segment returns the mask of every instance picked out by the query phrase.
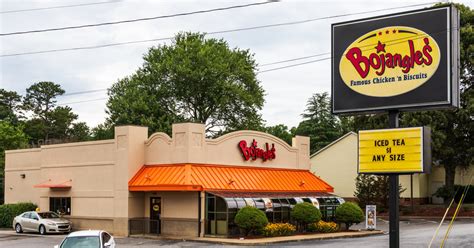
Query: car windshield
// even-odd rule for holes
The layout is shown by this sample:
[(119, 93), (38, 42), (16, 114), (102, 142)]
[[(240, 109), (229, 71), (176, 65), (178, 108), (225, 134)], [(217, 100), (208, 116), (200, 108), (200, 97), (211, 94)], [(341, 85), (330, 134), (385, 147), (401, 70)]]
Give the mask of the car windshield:
[(42, 218), (46, 219), (55, 218), (60, 218), (60, 216), (53, 212), (44, 212), (42, 213), (38, 213), (38, 215)]
[(63, 242), (61, 245), (61, 248), (99, 248), (100, 246), (100, 241), (98, 236), (79, 236), (77, 237), (67, 237)]

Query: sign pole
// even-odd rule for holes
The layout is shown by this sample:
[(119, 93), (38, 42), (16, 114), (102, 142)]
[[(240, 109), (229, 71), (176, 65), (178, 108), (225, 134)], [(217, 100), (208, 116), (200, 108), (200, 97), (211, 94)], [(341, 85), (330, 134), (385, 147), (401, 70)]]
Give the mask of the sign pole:
[[(399, 186), (399, 174), (390, 174), (389, 177), (390, 184), (389, 187), (389, 240), (390, 248), (399, 248)], [(388, 112), (389, 116), (389, 128), (399, 128), (399, 110), (391, 110)]]

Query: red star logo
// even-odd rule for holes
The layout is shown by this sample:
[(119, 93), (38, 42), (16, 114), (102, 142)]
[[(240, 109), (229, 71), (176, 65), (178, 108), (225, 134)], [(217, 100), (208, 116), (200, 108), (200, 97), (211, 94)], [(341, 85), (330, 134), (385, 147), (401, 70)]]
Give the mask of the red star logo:
[(382, 51), (385, 52), (385, 44), (383, 44), (379, 41), (378, 40), (378, 45), (374, 48), (376, 48), (376, 52), (379, 53)]

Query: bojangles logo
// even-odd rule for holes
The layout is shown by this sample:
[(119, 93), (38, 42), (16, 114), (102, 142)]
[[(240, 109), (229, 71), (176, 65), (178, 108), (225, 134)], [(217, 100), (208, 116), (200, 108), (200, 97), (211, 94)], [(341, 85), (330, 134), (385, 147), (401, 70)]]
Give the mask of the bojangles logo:
[(247, 147), (247, 142), (244, 140), (240, 141), (238, 145), (240, 148), (243, 156), (246, 161), (250, 159), (255, 160), (259, 158), (263, 159), (263, 161), (270, 160), (274, 159), (276, 157), (274, 144), (271, 145), (271, 149), (268, 143), (265, 143), (265, 150), (257, 147), (257, 143), (254, 138), (249, 147)]
[(435, 40), (427, 34), (415, 28), (398, 26), (391, 26), (372, 31), (362, 36), (352, 43), (346, 50), (341, 58), (340, 65), (340, 73), (345, 84), (353, 90), (364, 95), (380, 97), (394, 96), (408, 92), (424, 84), (437, 70), (440, 60), (440, 50)]

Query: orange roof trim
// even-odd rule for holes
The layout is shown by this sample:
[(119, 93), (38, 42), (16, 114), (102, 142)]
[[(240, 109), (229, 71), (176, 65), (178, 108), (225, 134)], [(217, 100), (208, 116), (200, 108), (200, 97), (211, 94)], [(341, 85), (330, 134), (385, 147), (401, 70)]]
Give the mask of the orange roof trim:
[(207, 191), (211, 190), (218, 191), (272, 192), (333, 192), (333, 187), (314, 175), (308, 170), (302, 170), (252, 167), (215, 165), (196, 164), (173, 164), (169, 165), (155, 165), (151, 166), (147, 165), (143, 166), (129, 182), (129, 191)]

